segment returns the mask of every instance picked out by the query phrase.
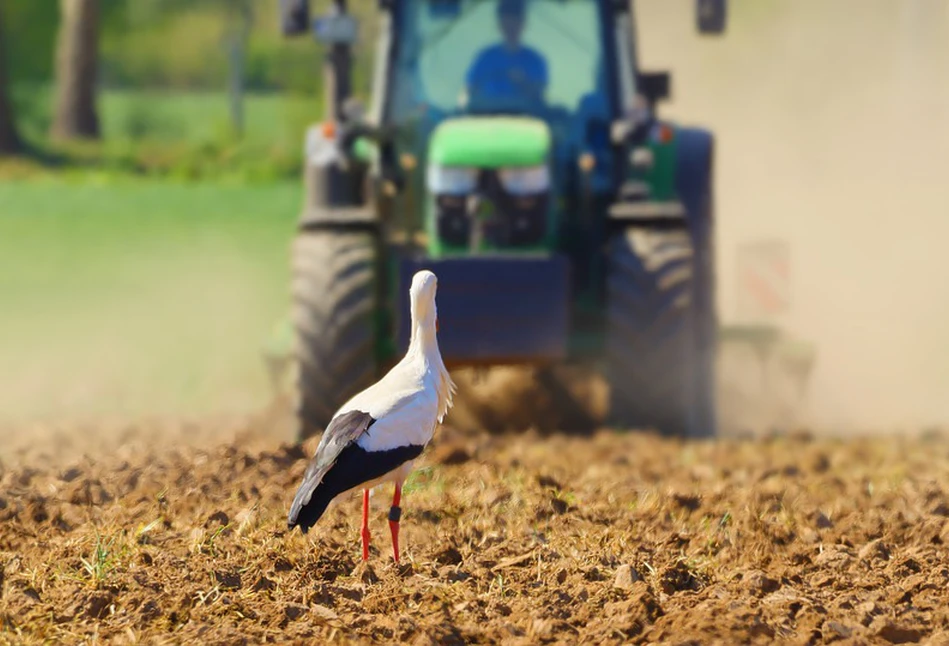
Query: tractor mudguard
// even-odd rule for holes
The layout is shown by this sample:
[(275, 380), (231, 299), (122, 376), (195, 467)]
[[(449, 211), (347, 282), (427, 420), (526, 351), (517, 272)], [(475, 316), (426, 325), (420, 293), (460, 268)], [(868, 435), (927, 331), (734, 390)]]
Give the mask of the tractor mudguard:
[(407, 350), (410, 334), (409, 302), (402, 295), (406, 294), (415, 271), (429, 268), (438, 278), (439, 347), (447, 366), (490, 364), (544, 363), (565, 360), (568, 349), (570, 292), (569, 287), (569, 261), (562, 255), (540, 256), (497, 256), (402, 259), (398, 273), (398, 301), (394, 304), (399, 354)]
[(675, 180), (676, 194), (687, 210), (690, 232), (695, 242), (708, 238), (712, 223), (711, 187), (713, 167), (714, 143), (713, 135), (706, 130), (694, 128), (679, 128), (676, 133), (676, 157)]

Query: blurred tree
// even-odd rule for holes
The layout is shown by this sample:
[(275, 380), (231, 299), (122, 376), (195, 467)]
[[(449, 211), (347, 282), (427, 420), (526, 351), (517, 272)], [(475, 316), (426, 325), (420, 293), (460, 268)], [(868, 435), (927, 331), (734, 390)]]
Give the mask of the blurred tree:
[(227, 26), (225, 32), (225, 45), (228, 55), (228, 90), (232, 125), (238, 137), (244, 134), (244, 122), (243, 101), (245, 81), (245, 67), (247, 46), (253, 22), (253, 12), (250, 0), (223, 0), (227, 14)]
[(99, 0), (60, 0), (61, 13), (56, 56), (56, 103), (51, 135), (59, 139), (70, 139), (79, 137), (98, 138), (100, 130), (96, 106), (96, 94), (98, 55)]
[(21, 141), (16, 129), (12, 105), (8, 92), (8, 86), (5, 61), (5, 54), (6, 40), (4, 36), (4, 22), (5, 0), (0, 0), (0, 154), (8, 154), (18, 152), (21, 148)]
[(52, 76), (56, 26), (58, 22), (58, 8), (56, 0), (48, 0), (25, 2), (14, 0), (5, 0), (4, 19), (7, 36), (6, 52), (9, 65), (7, 69), (8, 82), (18, 89), (25, 83), (34, 84), (48, 82)]

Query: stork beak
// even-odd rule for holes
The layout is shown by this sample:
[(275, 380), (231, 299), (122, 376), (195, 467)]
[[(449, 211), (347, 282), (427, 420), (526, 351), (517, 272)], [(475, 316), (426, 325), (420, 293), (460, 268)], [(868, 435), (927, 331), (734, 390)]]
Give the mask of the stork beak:
[(437, 333), (439, 329), (439, 324), (438, 319), (436, 316), (435, 323), (435, 327)]

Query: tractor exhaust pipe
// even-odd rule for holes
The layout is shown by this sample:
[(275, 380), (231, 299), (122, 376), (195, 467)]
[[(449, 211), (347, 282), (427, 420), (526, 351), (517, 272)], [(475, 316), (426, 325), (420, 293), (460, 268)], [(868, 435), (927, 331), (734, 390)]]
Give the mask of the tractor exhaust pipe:
[(324, 89), (327, 121), (338, 123), (345, 118), (344, 106), (352, 93), (352, 47), (355, 40), (356, 22), (348, 13), (348, 0), (333, 0), (328, 14), (313, 22), (311, 18), (311, 9), (309, 0), (280, 0), (280, 21), (282, 34), (287, 37), (297, 36), (312, 31), (317, 40), (327, 44), (328, 51), (324, 66)]
[[(344, 106), (352, 93), (352, 45), (347, 42), (334, 42), (330, 48), (324, 68), (326, 96), (326, 121), (333, 123), (339, 123), (344, 117)], [(347, 0), (334, 0), (330, 18), (335, 19), (347, 16)]]

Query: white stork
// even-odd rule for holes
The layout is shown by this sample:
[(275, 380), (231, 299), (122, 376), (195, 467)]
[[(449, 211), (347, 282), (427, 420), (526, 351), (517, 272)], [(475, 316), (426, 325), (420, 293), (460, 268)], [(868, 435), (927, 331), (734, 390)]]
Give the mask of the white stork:
[(411, 312), (411, 337), (406, 355), (382, 379), (353, 397), (338, 410), (325, 430), (293, 501), (288, 519), (288, 528), (299, 526), (304, 534), (315, 524), (335, 498), (358, 488), (363, 488), (362, 544), (364, 561), (368, 560), (370, 535), (368, 523), (369, 489), (388, 480), (394, 482), (394, 494), (389, 519), (395, 561), (399, 562), (398, 535), (399, 531), (401, 488), (416, 459), (431, 439), (437, 423), (441, 422), (451, 405), (455, 387), (441, 357), (437, 340), (436, 275), (424, 269), (415, 274), (409, 291)]

